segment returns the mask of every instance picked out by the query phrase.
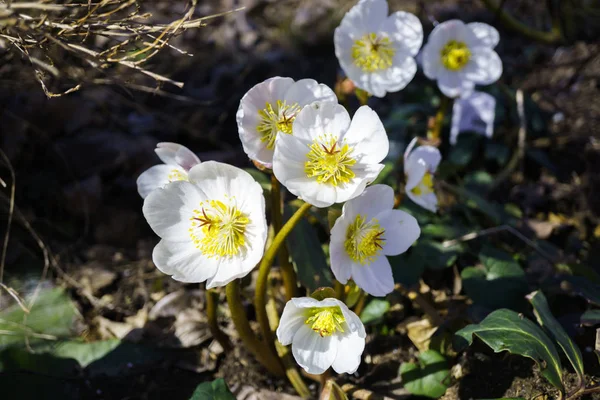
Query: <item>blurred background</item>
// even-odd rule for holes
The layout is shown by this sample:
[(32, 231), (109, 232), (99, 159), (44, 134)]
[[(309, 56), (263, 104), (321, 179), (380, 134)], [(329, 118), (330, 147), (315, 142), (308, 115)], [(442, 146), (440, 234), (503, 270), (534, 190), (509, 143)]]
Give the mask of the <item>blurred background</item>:
[[(274, 75), (315, 79), (334, 88), (343, 76), (333, 50), (333, 31), (354, 1), (328, 0), (292, 0), (106, 1), (99, 9), (85, 1), (39, 2), (37, 7), (9, 8), (20, 2), (0, 0), (0, 181), (0, 238), (11, 232), (3, 256), (0, 301), (0, 383), (4, 398), (188, 398), (198, 383), (220, 376), (244, 398), (275, 399), (292, 392), (287, 383), (267, 377), (241, 347), (226, 355), (211, 338), (203, 311), (203, 293), (197, 285), (183, 285), (158, 272), (151, 262), (151, 251), (157, 240), (143, 218), (135, 181), (141, 172), (159, 162), (152, 149), (161, 141), (182, 143), (204, 160), (216, 160), (247, 168), (252, 167), (239, 142), (235, 118), (240, 99), (250, 87)], [(493, 12), (480, 1), (442, 0), (437, 1), (389, 0), (390, 11), (405, 10), (420, 16), (427, 37), (436, 22), (455, 18), (490, 23), (500, 31), (501, 40), (497, 50), (504, 63), (502, 80), (486, 90), (497, 99), (494, 139), (490, 142), (466, 141), (454, 148), (441, 147), (451, 162), (440, 173), (447, 176), (468, 167), (485, 170), (486, 175), (461, 176), (459, 184), (472, 184), (472, 189), (499, 204), (514, 204), (529, 235), (549, 242), (559, 249), (565, 263), (585, 262), (597, 271), (600, 259), (600, 129), (600, 8), (592, 1), (557, 1), (505, 0), (501, 12)], [(393, 163), (413, 136), (424, 135), (440, 101), (436, 86), (420, 72), (405, 90), (368, 103), (382, 117), (392, 143), (389, 161)], [(373, 352), (392, 367), (371, 367), (359, 382), (367, 386), (388, 380), (386, 371), (412, 355), (407, 338), (396, 338)], [(536, 42), (504, 25), (500, 14), (506, 11), (528, 26), (549, 32), (554, 21), (561, 29), (562, 37), (549, 43)], [(526, 149), (516, 168), (507, 167), (517, 148), (519, 120), (515, 100), (515, 89), (524, 90), (527, 128)], [(65, 337), (84, 339), (68, 342), (44, 357), (29, 350)], [(483, 374), (466, 389), (458, 387), (448, 399), (465, 398), (488, 380)], [(545, 265), (532, 265), (528, 271), (536, 276), (546, 274)], [(146, 50), (153, 39), (162, 44), (159, 52)], [(22, 323), (23, 309), (29, 310), (29, 323)], [(514, 382), (514, 374), (507, 378), (505, 390)], [(448, 123), (443, 133), (447, 144)], [(502, 181), (492, 179), (504, 173)]]

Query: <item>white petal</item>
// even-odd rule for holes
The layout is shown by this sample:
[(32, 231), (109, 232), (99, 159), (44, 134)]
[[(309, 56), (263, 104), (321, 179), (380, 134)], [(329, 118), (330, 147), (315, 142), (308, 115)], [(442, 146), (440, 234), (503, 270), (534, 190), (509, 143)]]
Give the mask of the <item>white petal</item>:
[(387, 155), (389, 151), (389, 141), (384, 127), (377, 113), (369, 107), (365, 105), (360, 107), (356, 112), (353, 117), (349, 128), (343, 137), (352, 147), (355, 147), (355, 151), (362, 155), (361, 163), (371, 164), (381, 162)]
[(314, 102), (301, 110), (296, 117), (293, 124), (293, 136), (310, 142), (325, 134), (329, 134), (338, 137), (347, 130), (350, 123), (350, 116), (343, 106), (333, 102)]
[(292, 299), (286, 303), (276, 332), (279, 342), (285, 346), (291, 344), (295, 334), (304, 323), (307, 318), (303, 309), (297, 306)]
[(410, 154), (406, 161), (404, 166), (405, 174), (407, 178), (405, 189), (407, 193), (420, 184), (425, 174), (428, 170), (428, 167), (425, 161), (417, 157), (413, 157), (412, 158)]
[(386, 257), (381, 253), (372, 263), (363, 265), (356, 263), (352, 264), (352, 278), (359, 287), (371, 295), (381, 297), (386, 295), (394, 290), (394, 281), (390, 264)]
[(206, 258), (201, 253), (190, 241), (186, 242), (169, 242), (165, 240), (161, 240), (153, 250), (152, 258), (154, 263), (159, 270), (164, 273), (170, 275), (177, 281), (193, 283), (203, 282), (211, 277), (216, 273), (217, 265), (214, 261)]
[(388, 5), (386, 0), (361, 0), (345, 14), (340, 24), (339, 28), (356, 33), (357, 37), (360, 37), (367, 33), (377, 32), (382, 24), (388, 16)]
[(503, 67), (501, 59), (494, 50), (487, 48), (478, 48), (473, 50), (473, 51), (470, 61), (465, 68), (465, 72), (464, 73), (466, 78), (478, 84), (487, 85), (496, 82), (502, 74)]
[(384, 255), (398, 255), (404, 253), (413, 245), (420, 235), (420, 228), (417, 221), (412, 215), (400, 210), (390, 210), (376, 216), (380, 225), (385, 231), (384, 235), (385, 241), (382, 251)]
[(437, 212), (437, 206), (438, 202), (435, 193), (431, 193), (422, 195), (416, 195), (411, 191), (407, 190), (406, 193), (409, 198), (415, 203), (424, 208), (432, 212)]
[(214, 161), (208, 161), (197, 165), (190, 170), (188, 175), (190, 180), (195, 182), (201, 187), (203, 191), (211, 200), (216, 199), (221, 200), (226, 196), (244, 195), (244, 189), (240, 190), (243, 184), (250, 184), (255, 183), (258, 185), (249, 173), (241, 169), (228, 164)]
[(337, 97), (331, 88), (324, 84), (320, 84), (316, 81), (312, 79), (301, 79), (294, 83), (286, 92), (283, 99), (286, 100), (287, 104), (292, 104), (296, 103), (301, 106), (305, 106), (316, 101), (325, 101), (337, 103)]
[(343, 213), (346, 218), (352, 219), (357, 215), (362, 214), (366, 214), (369, 219), (379, 214), (384, 211), (388, 211), (392, 209), (394, 205), (394, 191), (389, 185), (377, 184), (367, 188), (358, 196), (346, 203), (343, 208)]
[(167, 142), (162, 142), (157, 144), (156, 153), (165, 164), (182, 167), (183, 169), (187, 171), (196, 164), (200, 163), (200, 159), (190, 150), (186, 147), (177, 143)]
[(343, 216), (337, 219), (331, 231), (330, 250), (330, 262), (332, 271), (335, 277), (340, 283), (345, 284), (347, 283), (351, 276), (351, 261), (344, 247), (348, 226), (348, 222)]
[(315, 299), (310, 297), (296, 297), (298, 298), (293, 298), (290, 300), (294, 305), (296, 307), (300, 309), (302, 308), (306, 308), (321, 307), (321, 301)]
[(170, 182), (169, 178), (169, 174), (174, 170), (182, 174), (187, 175), (187, 172), (178, 166), (160, 164), (150, 168), (142, 173), (138, 178), (136, 182), (137, 184), (138, 192), (142, 198), (146, 198), (149, 194), (149, 193), (158, 188), (162, 188)]
[(469, 65), (468, 63), (463, 71), (453, 71), (443, 68), (440, 69), (438, 77), (438, 86), (443, 93), (450, 98), (454, 98), (468, 94), (474, 90), (474, 82), (466, 78), (465, 74), (469, 69)]
[(188, 231), (190, 227), (190, 219), (193, 215), (193, 211), (202, 201), (207, 200), (206, 196), (201, 189), (194, 184), (184, 181), (177, 181), (169, 184), (164, 188), (160, 188), (153, 191), (146, 197), (143, 206), (143, 213), (148, 223), (155, 233), (163, 239), (171, 241), (189, 241), (190, 237)]
[(455, 145), (460, 132), (468, 131), (477, 133), (491, 138), (493, 134), (496, 104), (495, 98), (489, 94), (484, 92), (475, 91), (468, 96), (454, 100), (453, 108), (452, 123), (450, 133), (450, 144)]
[(403, 89), (411, 82), (415, 75), (417, 70), (417, 66), (415, 60), (406, 50), (402, 49), (402, 51), (397, 51), (393, 59), (393, 64), (390, 68), (372, 73), (368, 75), (368, 83), (364, 89), (376, 97), (384, 97), (387, 92), (396, 92)]
[(426, 146), (420, 146), (413, 151), (409, 157), (420, 159), (424, 160), (427, 166), (429, 172), (433, 173), (437, 168), (441, 160), (441, 154), (437, 147), (425, 145)]
[(258, 263), (262, 257), (262, 248), (260, 249), (255, 249), (247, 256), (233, 256), (229, 258), (223, 257), (216, 259), (217, 267), (217, 271), (215, 275), (207, 280), (206, 288), (209, 289), (216, 287), (222, 287), (234, 280), (246, 276)]
[(292, 344), (292, 352), (297, 363), (307, 372), (311, 374), (322, 374), (331, 366), (337, 355), (338, 349), (338, 339), (336, 335), (322, 337), (311, 329), (308, 325), (304, 324), (299, 328), (294, 336)]
[(339, 349), (336, 357), (331, 367), (338, 373), (346, 373), (353, 374), (358, 368), (361, 361), (361, 356), (365, 346), (365, 338), (360, 336), (357, 331), (339, 337)]
[[(431, 35), (429, 41), (423, 48), (421, 60), (423, 71), (426, 77), (432, 80), (436, 80), (442, 68), (443, 68), (441, 59), (440, 50), (435, 44), (431, 43), (432, 38)], [(440, 41), (441, 37), (436, 37), (437, 41)]]
[(492, 48), (496, 47), (499, 42), (500, 38), (498, 31), (493, 27), (487, 24), (478, 22), (468, 23), (467, 26), (473, 32), (475, 36), (478, 40), (477, 44), (483, 46), (487, 47)]
[(421, 47), (423, 40), (423, 30), (420, 20), (415, 15), (401, 11), (393, 13), (386, 19), (381, 28), (382, 31), (386, 33), (396, 42), (400, 43), (407, 48), (412, 56), (416, 55)]

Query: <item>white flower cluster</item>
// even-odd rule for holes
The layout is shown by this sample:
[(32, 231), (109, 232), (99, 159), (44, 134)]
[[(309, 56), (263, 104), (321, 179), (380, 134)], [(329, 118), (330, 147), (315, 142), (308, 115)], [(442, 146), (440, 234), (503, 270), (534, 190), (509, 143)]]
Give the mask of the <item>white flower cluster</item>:
[[(294, 80), (286, 77), (273, 77), (253, 87), (242, 97), (236, 117), (239, 134), (244, 150), (251, 160), (270, 169), (279, 182), (292, 194), (319, 209), (344, 202), (341, 214), (330, 231), (330, 263), (335, 278), (344, 285), (352, 278), (357, 286), (373, 296), (384, 296), (394, 290), (392, 270), (387, 257), (404, 253), (420, 237), (420, 227), (413, 216), (395, 208), (394, 190), (386, 185), (369, 185), (380, 173), (389, 150), (388, 135), (377, 113), (367, 106), (362, 106), (351, 116), (330, 88), (311, 79)], [(202, 162), (186, 147), (172, 143), (159, 143), (155, 151), (164, 163), (148, 169), (138, 178), (138, 191), (144, 199), (143, 212), (150, 226), (161, 239), (153, 252), (153, 261), (158, 269), (182, 282), (206, 282), (206, 288), (223, 286), (248, 274), (262, 259), (267, 236), (264, 196), (261, 187), (250, 174), (236, 167), (213, 161)], [(415, 58), (423, 42), (423, 31), (419, 18), (404, 12), (389, 14), (386, 0), (361, 0), (344, 17), (334, 36), (335, 51), (343, 70), (357, 87), (377, 97), (403, 89), (413, 78), (417, 69)], [(352, 373), (357, 370), (365, 343), (366, 332), (359, 318), (341, 301), (331, 298), (320, 300), (304, 297), (291, 299), (285, 307), (277, 333), (278, 340), (284, 345), (292, 344), (292, 352), (298, 364), (310, 373), (319, 374), (331, 367), (338, 372)], [(488, 25), (448, 21), (435, 27), (423, 51), (423, 66), (426, 77), (437, 80), (441, 92), (452, 97), (471, 93), (476, 84), (488, 84), (498, 79), (502, 70), (500, 59), (492, 49), (498, 42), (498, 33)], [(435, 146), (416, 146), (416, 137), (403, 155), (407, 197), (432, 212), (438, 211), (433, 178), (442, 156)]]

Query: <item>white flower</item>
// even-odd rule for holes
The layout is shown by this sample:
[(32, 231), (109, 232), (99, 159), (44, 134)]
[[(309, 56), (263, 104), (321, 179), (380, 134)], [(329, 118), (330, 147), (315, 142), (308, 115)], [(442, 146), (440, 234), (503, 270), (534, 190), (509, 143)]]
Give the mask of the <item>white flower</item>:
[(155, 151), (158, 156), (164, 164), (160, 164), (152, 167), (145, 171), (138, 177), (137, 182), (138, 191), (142, 198), (146, 198), (150, 192), (158, 188), (163, 187), (170, 182), (182, 180), (188, 180), (188, 171), (195, 165), (200, 163), (200, 159), (191, 151), (186, 147), (175, 143), (163, 142), (157, 144)]
[(336, 55), (342, 68), (350, 80), (354, 82), (356, 86), (377, 97), (384, 97), (387, 92), (395, 92), (403, 89), (414, 77), (417, 67), (414, 57), (418, 52), (422, 44), (423, 38), (422, 26), (418, 18), (412, 14), (400, 11), (388, 15), (388, 5), (386, 0), (362, 0), (346, 13), (339, 27), (335, 29), (334, 42)]
[(404, 170), (407, 178), (405, 187), (406, 193), (411, 200), (422, 207), (433, 212), (437, 212), (437, 197), (434, 191), (433, 176), (441, 160), (441, 155), (438, 149), (432, 146), (421, 146), (414, 150), (412, 150), (418, 139), (414, 138), (407, 148), (404, 155)]
[(487, 93), (474, 91), (468, 95), (455, 100), (453, 106), (453, 111), (450, 135), (450, 142), (453, 146), (457, 143), (457, 139), (460, 132), (474, 132), (487, 137), (491, 138), (493, 134), (496, 101), (494, 97)]
[(300, 111), (293, 124), (294, 135), (278, 135), (273, 162), (273, 172), (277, 178), (290, 192), (316, 207), (325, 207), (346, 201), (359, 195), (369, 183), (375, 179), (384, 166), (380, 162), (388, 155), (389, 143), (384, 127), (377, 114), (367, 106), (359, 107), (352, 120), (344, 107), (333, 102), (316, 102)]
[(275, 140), (279, 133), (292, 134), (292, 124), (299, 111), (305, 106), (315, 101), (329, 101), (338, 102), (335, 94), (330, 88), (311, 79), (303, 79), (296, 82), (292, 78), (282, 77), (274, 77), (254, 86), (242, 98), (236, 116), (239, 134), (244, 150), (249, 157), (270, 168), (272, 163)]
[(342, 214), (336, 221), (331, 231), (330, 254), (332, 270), (337, 280), (344, 285), (351, 277), (357, 286), (373, 296), (384, 296), (394, 290), (394, 281), (390, 264), (386, 256), (404, 253), (420, 237), (420, 229), (416, 219), (406, 212), (393, 209), (394, 203), (394, 193), (392, 188), (386, 185), (373, 185), (365, 190), (361, 195), (349, 201), (344, 204)]
[(223, 163), (210, 161), (196, 165), (189, 172), (189, 181), (181, 181), (173, 182), (161, 189), (154, 190), (144, 201), (143, 210), (144, 216), (155, 233), (162, 239), (153, 250), (153, 261), (159, 270), (182, 282), (207, 282), (207, 288), (222, 286), (237, 278), (243, 277), (250, 272), (262, 257), (267, 235), (267, 227), (265, 215), (265, 204), (261, 186), (245, 171)]
[(498, 80), (502, 73), (502, 63), (500, 58), (493, 48), (499, 43), (499, 35), (496, 29), (484, 23), (473, 23), (465, 24), (459, 20), (450, 20), (437, 25), (429, 36), (427, 43), (424, 47), (422, 60), (424, 73), (430, 79), (437, 80), (439, 88), (447, 96), (453, 98), (472, 92), (475, 84), (488, 85)]
[(338, 373), (354, 373), (359, 367), (365, 344), (366, 333), (363, 324), (357, 315), (348, 309), (344, 303), (334, 298), (327, 298), (321, 301), (308, 297), (293, 298), (288, 301), (284, 309), (277, 332), (277, 337), (280, 343), (284, 345), (292, 344), (292, 352), (297, 363), (307, 372), (313, 374), (322, 374), (331, 366)]

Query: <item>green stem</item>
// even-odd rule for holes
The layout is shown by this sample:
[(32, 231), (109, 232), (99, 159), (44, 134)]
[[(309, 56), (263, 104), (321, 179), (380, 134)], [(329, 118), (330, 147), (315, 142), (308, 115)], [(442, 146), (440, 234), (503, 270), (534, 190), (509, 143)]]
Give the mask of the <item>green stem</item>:
[(447, 96), (443, 95), (442, 96), (440, 101), (440, 105), (436, 114), (434, 122), (434, 125), (429, 133), (428, 139), (435, 142), (439, 141), (444, 120), (444, 118), (447, 112), (449, 105), (451, 101)]
[[(299, 396), (305, 399), (309, 399), (312, 396), (310, 391), (304, 382), (301, 375), (296, 367), (295, 363), (291, 358), (289, 350), (286, 346), (284, 346), (277, 340), (275, 344), (278, 355), (283, 363), (287, 377)], [(276, 330), (279, 323), (279, 318), (274, 299), (271, 295), (266, 306), (271, 329)]]
[(560, 31), (560, 24), (557, 24), (555, 20), (553, 20), (553, 26), (550, 32), (541, 31), (530, 28), (525, 24), (516, 19), (507, 12), (498, 7), (494, 0), (481, 0), (490, 11), (496, 15), (499, 19), (507, 28), (517, 32), (533, 40), (547, 44), (554, 44), (563, 41), (562, 35)]
[(283, 376), (284, 372), (283, 368), (279, 360), (254, 334), (250, 326), (240, 298), (240, 291), (239, 280), (234, 280), (227, 285), (226, 289), (227, 301), (229, 305), (232, 320), (237, 331), (243, 343), (256, 358), (268, 371), (277, 376)]
[(354, 313), (359, 317), (363, 310), (366, 302), (367, 296), (365, 292), (361, 290), (361, 294), (360, 292), (359, 298), (354, 308)]
[(209, 326), (212, 335), (215, 340), (223, 347), (224, 351), (228, 351), (232, 349), (232, 345), (229, 339), (225, 333), (221, 330), (218, 324), (217, 312), (219, 296), (219, 293), (212, 289), (208, 289), (206, 292), (206, 309)]
[(276, 256), (288, 235), (311, 207), (309, 203), (304, 203), (292, 216), (275, 236), (270, 246), (264, 255), (259, 266), (259, 271), (256, 286), (255, 299), (254, 303), (258, 321), (265, 341), (270, 354), (276, 357), (275, 338), (269, 324), (266, 308), (266, 300), (268, 277), (271, 267)]
[[(284, 243), (279, 249), (278, 258), (284, 283), (286, 298), (286, 302), (296, 295), (297, 285), (297, 277), (292, 264), (290, 262), (288, 250)], [(272, 218), (272, 222), (274, 229), (275, 235), (281, 230), (282, 224), (282, 220), (281, 185), (274, 175), (272, 175), (271, 180)]]

